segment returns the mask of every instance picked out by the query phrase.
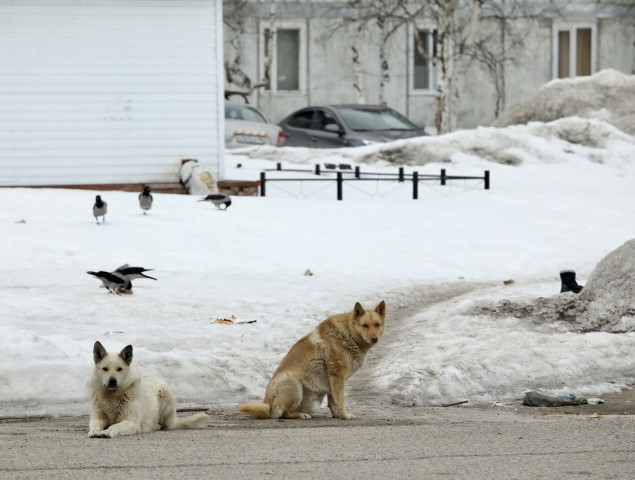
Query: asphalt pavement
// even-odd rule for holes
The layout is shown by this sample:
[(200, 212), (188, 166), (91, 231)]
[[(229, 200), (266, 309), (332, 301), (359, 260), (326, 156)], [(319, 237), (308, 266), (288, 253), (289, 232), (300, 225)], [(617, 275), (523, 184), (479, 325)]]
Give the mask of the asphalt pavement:
[(570, 478), (609, 479), (635, 479), (635, 415), (591, 412), (593, 408), (573, 411), (487, 406), (421, 407), (367, 406), (353, 405), (349, 410), (361, 418), (350, 421), (329, 419), (327, 409), (313, 420), (255, 420), (230, 411), (213, 411), (205, 429), (164, 431), (112, 439), (88, 439), (88, 417), (40, 418), (0, 418), (0, 479), (65, 479), (106, 477), (132, 479), (347, 479), (561, 479)]

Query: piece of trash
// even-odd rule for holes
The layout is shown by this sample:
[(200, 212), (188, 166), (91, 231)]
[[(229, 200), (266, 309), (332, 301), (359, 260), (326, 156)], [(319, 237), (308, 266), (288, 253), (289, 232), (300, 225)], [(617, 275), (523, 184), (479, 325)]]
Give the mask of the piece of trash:
[(509, 280), (505, 280), (502, 282), (506, 285), (514, 284), (516, 282), (512, 279), (507, 279)]
[(576, 395), (572, 392), (556, 392), (554, 397), (561, 398), (565, 397), (563, 398), (575, 399), (576, 397)]
[(22, 219), (18, 221), (15, 221), (15, 223), (20, 224), (25, 224), (27, 223), (25, 219)]
[(307, 269), (306, 271), (305, 269), (304, 276), (312, 276), (314, 275), (312, 271), (310, 269)]
[(577, 397), (572, 393), (568, 394), (565, 396), (552, 396), (541, 394), (535, 391), (526, 392), (522, 404), (527, 406), (542, 407), (574, 406), (586, 403), (586, 399), (581, 397)]
[(442, 407), (447, 407), (459, 405), (463, 404), (468, 403), (468, 400), (464, 400), (455, 402), (452, 403), (439, 405)]
[(237, 320), (235, 316), (233, 315), (232, 314), (231, 318), (219, 318), (212, 321), (210, 322), (213, 324), (224, 324), (228, 325), (233, 324), (248, 324), (255, 323), (258, 321), (256, 320)]
[(589, 415), (589, 419), (601, 419), (601, 416), (596, 413), (598, 412), (594, 412), (590, 417)]
[(212, 323), (221, 324), (232, 324), (235, 322), (231, 319), (217, 319), (212, 322)]
[(105, 336), (109, 336), (113, 335), (125, 333), (122, 331), (109, 331), (104, 334)]
[(586, 401), (587, 404), (602, 404), (606, 402), (603, 399), (594, 397), (592, 398), (587, 398)]

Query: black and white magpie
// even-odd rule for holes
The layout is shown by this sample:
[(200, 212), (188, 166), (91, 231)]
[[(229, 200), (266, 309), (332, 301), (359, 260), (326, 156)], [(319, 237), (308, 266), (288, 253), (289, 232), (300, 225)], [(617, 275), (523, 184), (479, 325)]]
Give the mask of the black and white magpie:
[(96, 220), (99, 225), (98, 217), (102, 216), (102, 218), (105, 223), (105, 216), (107, 212), (107, 203), (102, 199), (100, 195), (97, 195), (93, 207), (93, 214)]
[(116, 269), (112, 274), (118, 274), (123, 275), (129, 282), (133, 279), (141, 278), (145, 278), (152, 279), (156, 281), (157, 279), (148, 275), (145, 275), (144, 271), (145, 272), (153, 270), (154, 269), (148, 269), (141, 267), (132, 267), (128, 264), (124, 264)]
[(87, 273), (97, 278), (101, 281), (103, 285), (108, 291), (119, 295), (119, 289), (123, 289), (131, 291), (132, 286), (130, 281), (121, 274), (112, 273), (104, 271), (100, 271), (96, 272), (92, 271), (88, 271)]
[(144, 216), (152, 207), (153, 201), (153, 197), (150, 192), (150, 186), (144, 186), (142, 191), (138, 196), (140, 208), (143, 210)]
[(222, 194), (211, 194), (199, 200), (199, 202), (203, 201), (207, 201), (215, 205), (219, 210), (221, 205), (225, 204), (225, 210), (230, 206), (232, 202), (230, 196)]

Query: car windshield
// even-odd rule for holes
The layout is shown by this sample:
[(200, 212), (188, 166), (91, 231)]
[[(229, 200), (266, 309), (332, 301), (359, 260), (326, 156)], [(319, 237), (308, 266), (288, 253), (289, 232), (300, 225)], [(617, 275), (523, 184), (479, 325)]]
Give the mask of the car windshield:
[(238, 105), (233, 105), (225, 104), (225, 118), (232, 120), (239, 120), (262, 123), (268, 123), (264, 116), (254, 109), (248, 106)]
[(339, 108), (338, 111), (341, 116), (350, 129), (354, 131), (396, 130), (415, 130), (418, 128), (414, 124), (407, 119), (396, 112), (389, 110), (370, 110), (354, 108)]

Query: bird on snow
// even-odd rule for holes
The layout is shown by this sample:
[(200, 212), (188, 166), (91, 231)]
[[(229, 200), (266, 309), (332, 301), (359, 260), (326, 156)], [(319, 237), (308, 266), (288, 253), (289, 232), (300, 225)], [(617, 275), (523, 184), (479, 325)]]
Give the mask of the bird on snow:
[(99, 218), (101, 216), (103, 221), (105, 222), (105, 216), (107, 212), (107, 203), (102, 199), (100, 195), (97, 195), (93, 207), (93, 214), (96, 220), (99, 225)]
[(107, 290), (118, 295), (121, 293), (132, 293), (132, 286), (130, 281), (121, 274), (112, 273), (104, 271), (92, 272), (94, 271), (88, 271), (87, 273), (99, 279)]
[(222, 194), (210, 194), (203, 198), (198, 201), (208, 201), (216, 206), (217, 209), (220, 209), (220, 206), (224, 204), (225, 206), (225, 210), (232, 204), (230, 196)]
[(143, 186), (143, 192), (139, 194), (138, 199), (139, 197), (139, 205), (142, 210), (144, 215), (146, 215), (148, 210), (152, 209), (153, 198), (150, 192), (150, 186)]
[(145, 278), (152, 279), (156, 281), (157, 279), (148, 275), (143, 272), (154, 270), (141, 267), (132, 267), (128, 264), (124, 264), (116, 269), (112, 274), (118, 274), (122, 275), (129, 281), (139, 278)]

